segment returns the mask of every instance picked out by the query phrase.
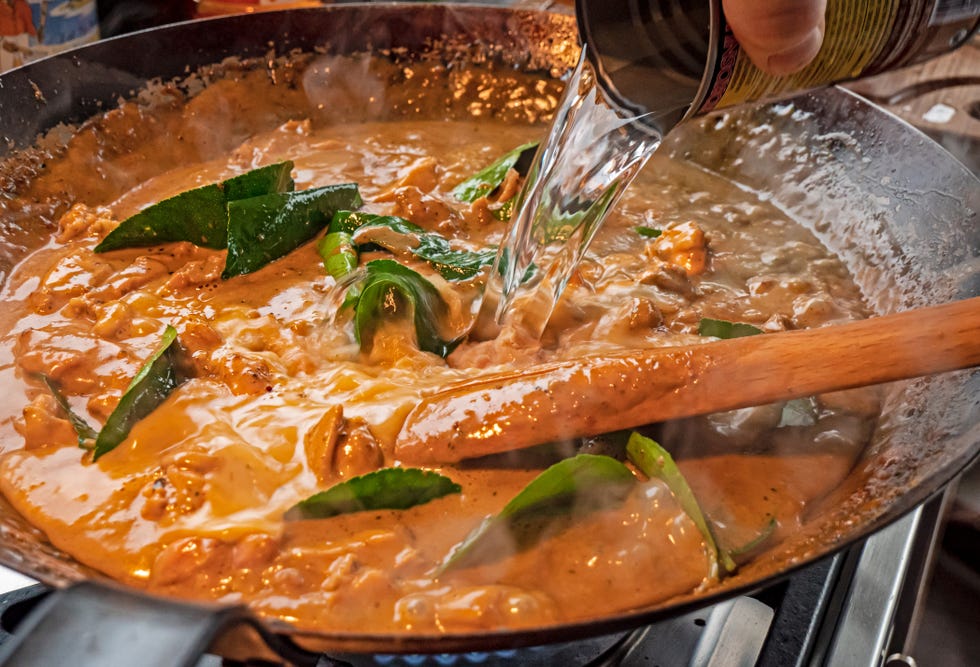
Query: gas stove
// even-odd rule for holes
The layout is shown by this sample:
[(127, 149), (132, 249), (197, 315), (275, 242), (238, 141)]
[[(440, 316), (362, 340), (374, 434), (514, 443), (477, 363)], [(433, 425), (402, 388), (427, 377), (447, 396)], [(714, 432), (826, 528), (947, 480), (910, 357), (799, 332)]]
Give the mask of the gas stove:
[[(171, 664), (192, 667), (251, 667), (292, 664), (304, 667), (421, 667), (468, 666), (495, 667), (504, 665), (590, 667), (808, 667), (846, 665), (850, 667), (914, 667), (915, 661), (906, 655), (916, 621), (916, 608), (925, 582), (946, 498), (940, 495), (859, 544), (806, 567), (751, 596), (743, 596), (629, 632), (563, 644), (489, 652), (434, 655), (312, 655), (291, 644), (287, 659), (276, 662), (274, 653), (265, 652), (243, 661), (229, 661), (207, 654)], [(16, 640), (21, 623), (51, 590), (12, 571), (0, 568), (0, 585), (6, 590), (0, 597), (0, 645)], [(88, 661), (81, 655), (72, 663), (77, 667), (130, 667), (132, 658), (121, 655), (118, 662)], [(28, 642), (23, 642), (4, 665), (33, 665)]]

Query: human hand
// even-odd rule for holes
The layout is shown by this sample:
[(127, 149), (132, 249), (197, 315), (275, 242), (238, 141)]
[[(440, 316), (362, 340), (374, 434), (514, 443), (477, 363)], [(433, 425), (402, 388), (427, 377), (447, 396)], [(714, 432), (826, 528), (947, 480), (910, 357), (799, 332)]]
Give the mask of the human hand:
[(754, 64), (765, 72), (779, 76), (790, 74), (801, 69), (811, 62), (820, 49), (824, 37), (826, 0), (723, 0), (723, 9), (735, 36)]

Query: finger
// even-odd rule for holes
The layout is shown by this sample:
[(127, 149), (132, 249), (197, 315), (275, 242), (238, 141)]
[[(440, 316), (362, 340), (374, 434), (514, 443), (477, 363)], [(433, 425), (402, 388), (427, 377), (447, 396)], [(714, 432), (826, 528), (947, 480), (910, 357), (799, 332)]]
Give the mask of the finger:
[(724, 11), (734, 34), (754, 64), (764, 71), (777, 75), (786, 75), (803, 68), (818, 54), (824, 37), (826, 0), (723, 0)]

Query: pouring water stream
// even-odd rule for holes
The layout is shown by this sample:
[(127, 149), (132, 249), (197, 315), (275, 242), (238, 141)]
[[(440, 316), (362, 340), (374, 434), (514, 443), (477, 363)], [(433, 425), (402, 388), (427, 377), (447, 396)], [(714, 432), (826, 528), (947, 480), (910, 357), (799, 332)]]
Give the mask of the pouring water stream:
[[(480, 331), (494, 333), (505, 323), (522, 327), (530, 336), (540, 337), (560, 296), (605, 218), (663, 139), (659, 134), (642, 123), (640, 117), (625, 115), (609, 102), (596, 81), (595, 73), (583, 47), (579, 62), (570, 79), (546, 141), (539, 148), (514, 208), (514, 214), (489, 276), (477, 320)], [(522, 319), (519, 323), (510, 321), (517, 303), (532, 300), (531, 307), (520, 308)]]

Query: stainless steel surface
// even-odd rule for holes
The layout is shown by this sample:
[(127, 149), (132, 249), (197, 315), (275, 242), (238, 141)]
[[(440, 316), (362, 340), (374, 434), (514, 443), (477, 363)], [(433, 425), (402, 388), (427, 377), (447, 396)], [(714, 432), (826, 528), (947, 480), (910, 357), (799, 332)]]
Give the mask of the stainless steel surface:
[(589, 667), (603, 667), (653, 665), (688, 665), (692, 667), (751, 667), (755, 664), (764, 643), (774, 614), (771, 608), (755, 599), (743, 596), (726, 601), (707, 609), (685, 614), (636, 631), (622, 640), (616, 647)]
[(0, 566), (0, 594), (19, 589), (37, 583), (36, 580), (21, 574), (16, 571), (6, 567)]
[(766, 638), (774, 614), (772, 609), (758, 600), (742, 596), (715, 606), (708, 617), (704, 632), (696, 647), (690, 662), (691, 667), (752, 667), (756, 662)]
[(907, 575), (917, 576), (911, 569), (913, 562), (917, 533), (931, 527), (922, 525), (924, 509), (920, 507), (876, 535), (865, 543), (830, 647), (820, 664), (829, 666), (844, 665), (851, 667), (878, 667), (883, 665), (891, 638), (902, 591)]

